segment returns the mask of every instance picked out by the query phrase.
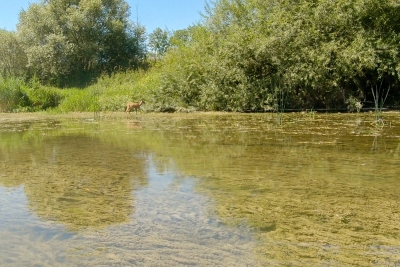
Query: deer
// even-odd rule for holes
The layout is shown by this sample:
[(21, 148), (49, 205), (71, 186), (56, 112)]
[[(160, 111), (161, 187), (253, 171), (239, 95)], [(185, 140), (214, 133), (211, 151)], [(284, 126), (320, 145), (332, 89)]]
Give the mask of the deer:
[(136, 115), (139, 108), (140, 110), (140, 106), (145, 103), (143, 100), (139, 100), (141, 101), (139, 103), (133, 102), (129, 102), (127, 103), (125, 113), (131, 114), (130, 113), (130, 111), (133, 109), (135, 109), (136, 113)]

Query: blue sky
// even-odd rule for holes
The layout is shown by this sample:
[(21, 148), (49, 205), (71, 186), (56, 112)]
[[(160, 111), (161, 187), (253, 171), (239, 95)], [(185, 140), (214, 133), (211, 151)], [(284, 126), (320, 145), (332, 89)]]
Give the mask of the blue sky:
[[(131, 20), (136, 22), (136, 8), (137, 10), (140, 24), (145, 26), (148, 33), (151, 33), (155, 28), (159, 27), (162, 29), (175, 30), (184, 29), (202, 20), (199, 13), (204, 11), (206, 0), (126, 0), (131, 8)], [(29, 3), (34, 3), (41, 2), (38, 0), (0, 0), (0, 28), (12, 31), (16, 30), (16, 26), (18, 22), (18, 15), (22, 9), (27, 10), (29, 6)]]

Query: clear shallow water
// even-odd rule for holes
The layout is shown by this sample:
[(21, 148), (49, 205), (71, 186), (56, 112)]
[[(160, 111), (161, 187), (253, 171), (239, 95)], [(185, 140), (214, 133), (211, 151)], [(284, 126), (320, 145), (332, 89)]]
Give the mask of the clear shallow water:
[(0, 123), (0, 266), (239, 266), (347, 266), (400, 266), (400, 182), (399, 175), (400, 135), (399, 114), (385, 114), (385, 127), (374, 127), (372, 114), (284, 114), (283, 125), (277, 125), (273, 114), (234, 114), (140, 115), (127, 118), (118, 114), (106, 115), (95, 121), (90, 114), (56, 116), (3, 114)]
[[(94, 221), (90, 216), (97, 213), (86, 215), (68, 215), (72, 217), (61, 221), (57, 218), (39, 217), (28, 208), (33, 203), (29, 203), (23, 186), (10, 189), (1, 188), (1, 208), (0, 241), (1, 266), (129, 266), (133, 265), (164, 266), (184, 266), (199, 265), (222, 266), (226, 264), (243, 266), (255, 264), (253, 252), (255, 241), (247, 227), (227, 227), (214, 215), (206, 211), (211, 199), (192, 193), (193, 182), (186, 179), (174, 185), (174, 177), (172, 173), (158, 174), (153, 166), (149, 166), (149, 180), (146, 187), (131, 192), (135, 202), (131, 207), (130, 214), (126, 214), (125, 223), (117, 223), (104, 220), (102, 224), (80, 223), (80, 220)], [(94, 209), (100, 208), (94, 205), (88, 205)], [(109, 208), (102, 207), (102, 213)], [(79, 208), (82, 201), (74, 208)], [(57, 211), (50, 211), (57, 215)], [(63, 212), (69, 212), (65, 208)]]

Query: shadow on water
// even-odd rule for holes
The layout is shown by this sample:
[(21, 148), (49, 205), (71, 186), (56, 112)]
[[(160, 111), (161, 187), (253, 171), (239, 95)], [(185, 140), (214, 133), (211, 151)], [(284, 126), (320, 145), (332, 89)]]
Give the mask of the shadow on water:
[[(399, 113), (384, 115), (391, 125), (378, 130), (373, 127), (373, 114), (285, 114), (285, 122), (277, 127), (273, 116), (269, 114), (231, 114), (143, 115), (128, 119), (115, 114), (96, 121), (89, 118), (45, 118), (41, 120), (3, 121), (0, 133), (0, 183), (8, 193), (2, 199), (8, 218), (0, 227), (2, 240), (14, 240), (16, 247), (21, 241), (27, 247), (34, 242), (40, 242), (43, 255), (51, 253), (42, 242), (49, 240), (60, 246), (59, 251), (49, 262), (60, 262), (64, 265), (78, 263), (134, 265), (145, 264), (211, 266), (225, 266), (229, 261), (234, 266), (280, 265), (295, 266), (341, 266), (400, 265), (400, 183), (399, 174), (400, 138)], [(11, 227), (19, 218), (26, 218), (28, 226)], [(29, 238), (32, 233), (39, 235), (41, 240)], [(12, 210), (5, 208), (6, 203), (17, 208)], [(0, 241), (1, 249), (6, 241)]]

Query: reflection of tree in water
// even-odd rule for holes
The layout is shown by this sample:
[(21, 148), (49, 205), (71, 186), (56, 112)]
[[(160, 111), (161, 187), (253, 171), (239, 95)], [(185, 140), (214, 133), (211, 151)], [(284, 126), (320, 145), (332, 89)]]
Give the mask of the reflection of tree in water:
[(43, 141), (41, 146), (32, 151), (27, 147), (8, 154), (5, 158), (7, 162), (4, 166), (5, 175), (0, 178), (4, 184), (13, 185), (24, 184), (31, 208), (41, 217), (64, 223), (70, 228), (78, 230), (87, 227), (100, 227), (115, 223), (126, 222), (133, 211), (134, 202), (132, 190), (136, 188), (147, 184), (147, 179), (145, 161), (144, 157), (137, 157), (133, 151), (101, 142), (96, 138), (81, 136), (72, 136), (60, 137)]

